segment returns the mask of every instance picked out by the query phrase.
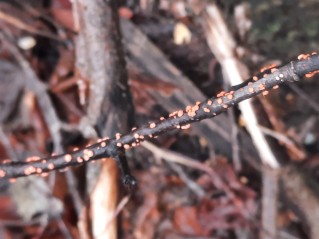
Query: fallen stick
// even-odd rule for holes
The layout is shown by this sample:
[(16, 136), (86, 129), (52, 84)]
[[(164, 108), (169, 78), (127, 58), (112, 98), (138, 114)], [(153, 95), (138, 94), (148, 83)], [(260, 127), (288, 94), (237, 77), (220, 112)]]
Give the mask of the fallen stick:
[[(161, 117), (159, 121), (150, 123), (137, 129), (133, 128), (131, 132), (125, 135), (116, 134), (115, 138), (106, 138), (98, 140), (97, 143), (88, 146), (82, 149), (77, 149), (69, 153), (42, 158), (36, 157), (29, 157), (23, 162), (15, 162), (7, 161), (0, 165), (0, 178), (11, 178), (22, 177), (35, 174), (44, 175), (48, 172), (56, 170), (61, 170), (71, 166), (77, 166), (89, 162), (93, 162), (102, 158), (114, 158), (119, 161), (120, 167), (122, 164), (119, 156), (125, 150), (138, 146), (142, 141), (147, 140), (174, 129), (185, 129), (189, 128), (191, 123), (214, 117), (242, 101), (253, 97), (262, 93), (265, 95), (271, 90), (286, 82), (297, 81), (304, 76), (315, 72), (319, 70), (319, 55), (315, 54), (310, 55), (302, 55), (302, 59), (291, 62), (279, 68), (272, 68), (265, 71), (259, 76), (255, 76), (241, 84), (233, 87), (232, 91), (219, 93), (216, 98), (214, 97), (201, 102), (197, 102), (192, 106), (188, 106), (183, 110), (179, 110), (172, 113), (167, 118)], [(135, 184), (135, 182), (123, 166), (122, 171), (123, 181), (127, 184)]]

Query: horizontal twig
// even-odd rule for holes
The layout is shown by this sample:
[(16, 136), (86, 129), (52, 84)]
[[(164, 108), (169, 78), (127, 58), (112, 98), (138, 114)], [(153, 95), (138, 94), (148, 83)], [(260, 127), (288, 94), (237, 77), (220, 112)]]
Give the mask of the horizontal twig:
[(118, 133), (114, 138), (110, 139), (106, 138), (98, 140), (98, 142), (83, 149), (76, 149), (72, 152), (65, 154), (47, 157), (48, 158), (30, 157), (22, 162), (14, 162), (8, 161), (0, 165), (0, 178), (13, 178), (26, 176), (34, 174), (42, 175), (54, 170), (63, 170), (71, 166), (75, 166), (83, 164), (87, 162), (93, 162), (102, 158), (118, 158), (119, 152), (138, 146), (142, 141), (147, 140), (174, 129), (185, 129), (189, 128), (191, 123), (206, 119), (211, 118), (223, 112), (242, 101), (253, 97), (261, 93), (266, 94), (269, 90), (273, 89), (286, 82), (298, 80), (307, 74), (314, 72), (319, 70), (319, 57), (316, 53), (310, 56), (305, 56), (300, 60), (293, 61), (286, 65), (279, 68), (273, 68), (264, 72), (259, 76), (255, 76), (248, 80), (238, 86), (233, 87), (233, 91), (227, 92), (222, 92), (215, 97), (208, 99), (203, 102), (197, 102), (192, 106), (188, 106), (183, 110), (179, 110), (172, 113), (166, 118), (162, 117), (159, 121), (150, 123), (137, 129), (133, 129), (130, 133), (122, 136)]

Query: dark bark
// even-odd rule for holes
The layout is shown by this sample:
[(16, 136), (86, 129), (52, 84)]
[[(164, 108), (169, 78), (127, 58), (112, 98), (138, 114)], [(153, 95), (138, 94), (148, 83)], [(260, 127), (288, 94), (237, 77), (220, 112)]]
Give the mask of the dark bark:
[(274, 73), (264, 74), (261, 78), (256, 81), (250, 80), (240, 88), (222, 95), (217, 98), (212, 98), (188, 107), (184, 110), (177, 111), (170, 115), (167, 119), (163, 119), (149, 124), (134, 130), (123, 136), (111, 139), (103, 139), (87, 148), (78, 150), (71, 153), (55, 156), (33, 161), (30, 159), (25, 162), (12, 162), (0, 165), (0, 174), (2, 178), (8, 178), (19, 177), (66, 168), (66, 167), (80, 165), (86, 162), (96, 160), (107, 157), (116, 157), (119, 151), (137, 146), (141, 142), (152, 138), (173, 129), (180, 128), (188, 128), (190, 123), (196, 122), (205, 119), (211, 118), (225, 111), (229, 108), (242, 101), (253, 97), (264, 92), (272, 89), (286, 82), (298, 80), (306, 74), (312, 72), (319, 70), (319, 59), (318, 55), (313, 55), (304, 60), (293, 61), (282, 67), (281, 68), (269, 70)]
[(88, 111), (88, 116), (92, 125), (95, 126), (98, 132), (102, 136), (111, 135), (120, 131), (126, 132), (129, 125), (129, 119), (132, 119), (133, 111), (133, 107), (127, 80), (127, 75), (126, 66), (123, 53), (119, 28), (119, 22), (116, 3), (118, 1), (102, 1), (104, 0), (90, 1), (82, 0), (84, 17), (84, 28), (86, 32), (86, 39), (89, 64), (90, 91)]

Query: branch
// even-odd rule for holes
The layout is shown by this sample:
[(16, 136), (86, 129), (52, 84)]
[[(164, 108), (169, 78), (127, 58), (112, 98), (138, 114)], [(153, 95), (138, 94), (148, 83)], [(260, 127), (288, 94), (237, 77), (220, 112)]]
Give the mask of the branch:
[(116, 134), (116, 137), (111, 139), (106, 138), (98, 140), (98, 142), (83, 149), (78, 149), (69, 153), (40, 159), (39, 157), (29, 157), (23, 162), (9, 162), (0, 164), (0, 178), (13, 178), (26, 176), (34, 174), (44, 175), (48, 172), (55, 170), (60, 170), (72, 166), (77, 166), (89, 162), (93, 162), (102, 158), (118, 158), (119, 152), (126, 150), (139, 145), (142, 141), (147, 140), (174, 129), (188, 129), (191, 123), (214, 117), (242, 101), (253, 97), (262, 93), (266, 95), (269, 90), (273, 89), (286, 82), (297, 81), (308, 73), (319, 71), (319, 55), (313, 54), (313, 55), (304, 57), (301, 60), (293, 61), (286, 65), (279, 68), (273, 68), (263, 72), (260, 76), (256, 76), (233, 88), (234, 90), (227, 93), (223, 92), (217, 95), (217, 98), (211, 98), (202, 102), (198, 102), (192, 106), (187, 106), (185, 110), (176, 111), (170, 114), (168, 118), (162, 118), (158, 121), (143, 126), (138, 129), (134, 129), (129, 133), (125, 135)]

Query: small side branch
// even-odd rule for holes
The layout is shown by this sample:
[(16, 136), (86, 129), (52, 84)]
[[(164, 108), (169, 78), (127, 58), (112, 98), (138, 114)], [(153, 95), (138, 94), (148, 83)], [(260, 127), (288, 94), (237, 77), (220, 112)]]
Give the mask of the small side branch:
[(271, 90), (286, 82), (295, 81), (301, 78), (305, 75), (319, 70), (319, 57), (316, 53), (301, 60), (293, 61), (283, 67), (270, 69), (268, 72), (264, 72), (261, 77), (254, 77), (238, 87), (235, 87), (236, 90), (228, 92), (222, 92), (215, 98), (208, 99), (202, 102), (198, 102), (192, 106), (188, 106), (183, 110), (176, 111), (170, 114), (168, 118), (162, 118), (158, 121), (143, 126), (138, 129), (134, 129), (129, 133), (125, 135), (116, 134), (116, 138), (110, 139), (106, 138), (98, 140), (98, 142), (83, 149), (75, 150), (73, 152), (61, 155), (53, 156), (41, 159), (37, 157), (33, 157), (27, 158), (25, 162), (8, 162), (0, 165), (0, 178), (13, 178), (26, 176), (34, 174), (41, 174), (56, 170), (61, 170), (71, 166), (76, 166), (87, 162), (91, 162), (103, 158), (110, 157), (117, 158), (119, 150), (126, 150), (139, 145), (142, 141), (150, 139), (176, 128), (181, 129), (185, 129), (189, 128), (191, 123), (214, 117), (242, 101), (253, 97), (264, 92)]

